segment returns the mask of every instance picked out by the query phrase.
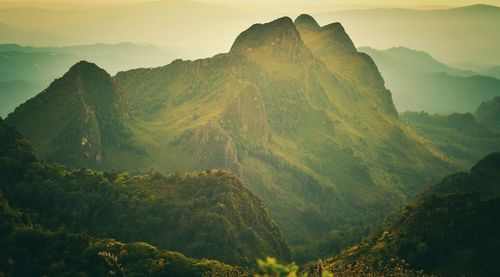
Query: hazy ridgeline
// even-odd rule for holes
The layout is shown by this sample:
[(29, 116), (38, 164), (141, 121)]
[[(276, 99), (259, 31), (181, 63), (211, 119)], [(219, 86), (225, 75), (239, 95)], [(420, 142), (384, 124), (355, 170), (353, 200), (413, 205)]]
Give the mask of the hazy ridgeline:
[[(317, 277), (319, 267), (338, 276), (492, 276), (500, 274), (497, 258), (500, 239), (499, 218), (500, 84), (497, 72), (499, 8), (481, 5), (455, 9), (431, 10), (376, 9), (318, 13), (322, 26), (311, 16), (277, 17), (273, 11), (258, 13), (198, 2), (162, 1), (100, 8), (91, 10), (0, 9), (0, 41), (8, 43), (0, 46), (0, 114), (0, 174), (0, 275), (13, 276), (248, 276), (254, 273), (295, 277), (299, 269), (295, 264), (282, 265), (266, 256), (272, 256), (285, 263), (298, 260), (302, 269)], [(177, 58), (211, 57), (189, 61)], [(319, 257), (326, 259), (316, 267)]]

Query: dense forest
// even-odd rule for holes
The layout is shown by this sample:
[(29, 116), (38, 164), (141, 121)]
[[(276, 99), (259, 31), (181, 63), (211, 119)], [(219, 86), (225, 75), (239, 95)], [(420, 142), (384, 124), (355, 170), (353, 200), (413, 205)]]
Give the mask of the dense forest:
[[(63, 240), (73, 241), (83, 251), (69, 254), (67, 262), (64, 257), (59, 257), (71, 270), (83, 270), (91, 264), (74, 264), (78, 257), (73, 255), (93, 256), (109, 248), (100, 248), (94, 245), (110, 245), (113, 253), (122, 253), (116, 249), (129, 249), (152, 259), (179, 259), (181, 263), (195, 263), (179, 254), (159, 251), (154, 247), (145, 243), (133, 243), (137, 241), (146, 241), (167, 249), (177, 250), (195, 257), (212, 258), (243, 266), (253, 266), (256, 259), (269, 255), (289, 260), (290, 251), (279, 230), (268, 214), (260, 199), (233, 176), (222, 171), (209, 171), (201, 173), (164, 175), (156, 172), (133, 177), (121, 172), (98, 172), (87, 169), (71, 170), (64, 166), (46, 164), (37, 160), (33, 148), (21, 135), (2, 120), (0, 124), (0, 185), (5, 226), (4, 256), (12, 255), (19, 258), (19, 269), (15, 267), (8, 270), (20, 270), (24, 268), (44, 273), (44, 260), (38, 261), (40, 267), (22, 267), (22, 259), (44, 254), (43, 250), (54, 252), (45, 259), (56, 259), (61, 252), (51, 248), (51, 244), (69, 247)], [(32, 243), (26, 242), (26, 250), (16, 248), (18, 242), (32, 233), (35, 240), (40, 240), (40, 248), (29, 248)], [(202, 272), (210, 270), (221, 263), (208, 262), (197, 271)], [(95, 238), (112, 238), (132, 243), (123, 243)], [(33, 255), (24, 256), (23, 251), (32, 251)]]

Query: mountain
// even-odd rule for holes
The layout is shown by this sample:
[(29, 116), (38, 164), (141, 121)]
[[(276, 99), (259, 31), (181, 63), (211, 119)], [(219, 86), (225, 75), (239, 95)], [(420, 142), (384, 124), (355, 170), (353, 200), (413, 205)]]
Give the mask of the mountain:
[(101, 44), (60, 47), (38, 47), (22, 46), (15, 44), (6, 44), (0, 45), (0, 101), (2, 105), (0, 109), (0, 116), (6, 116), (16, 107), (41, 91), (55, 79), (63, 74), (72, 65), (81, 60), (91, 60), (98, 63), (113, 74), (119, 71), (134, 68), (156, 66), (161, 65), (172, 60), (170, 54), (163, 49), (155, 46), (129, 43), (120, 43), (118, 44)]
[[(500, 27), (500, 23), (497, 19), (500, 15), (500, 7), (487, 5), (475, 5), (463, 7), (425, 10), (389, 8), (359, 9), (325, 12), (314, 15), (321, 22), (330, 22), (334, 20), (342, 22), (357, 45), (364, 45), (379, 49), (385, 49), (397, 45), (404, 45), (414, 49), (420, 49), (429, 53), (448, 64), (455, 64), (467, 62), (483, 63), (496, 65), (500, 64), (500, 57), (497, 50), (497, 46), (500, 42), (497, 31)], [(469, 23), (464, 26), (463, 22)], [(464, 41), (465, 37), (470, 38)]]
[[(23, 46), (16, 44), (0, 44), (0, 53), (2, 53), (2, 63), (5, 68), (2, 68), (2, 73), (7, 74), (11, 74), (10, 79), (32, 79), (45, 80), (45, 78), (54, 78), (61, 75), (69, 66), (81, 60), (91, 60), (103, 66), (104, 69), (113, 74), (119, 71), (142, 67), (151, 67), (161, 65), (172, 60), (172, 56), (167, 49), (152, 45), (126, 42), (111, 44), (97, 43), (99, 44), (78, 45), (58, 47), (43, 47)], [(49, 74), (41, 70), (41, 68), (53, 70)], [(7, 79), (6, 75), (1, 78)]]
[(461, 70), (450, 67), (436, 60), (427, 53), (400, 47), (383, 50), (378, 50), (364, 47), (359, 49), (372, 57), (380, 70), (388, 87), (394, 95), (394, 101), (399, 111), (424, 111), (433, 113), (472, 112), (483, 102), (496, 96), (500, 95), (500, 80), (492, 77), (482, 76), (474, 72)]
[(404, 259), (412, 268), (442, 276), (497, 276), (500, 272), (500, 268), (496, 260), (497, 250), (500, 245), (500, 153), (496, 152), (487, 156), (480, 161), (468, 172), (461, 172), (446, 177), (440, 182), (430, 187), (424, 192), (410, 205), (401, 210), (399, 214), (390, 219), (383, 230), (360, 244), (351, 248), (335, 258), (328, 261), (326, 267), (334, 272), (348, 264), (355, 264), (359, 261), (366, 260), (373, 265), (389, 264), (398, 259)]
[(474, 76), (479, 74), (473, 71), (457, 69), (447, 65), (437, 60), (428, 53), (403, 47), (394, 47), (383, 50), (379, 50), (368, 47), (360, 47), (358, 50), (367, 54), (374, 59), (379, 67), (383, 68), (390, 67), (408, 73), (446, 73), (450, 75), (466, 77)]
[(385, 101), (381, 106), (388, 107), (387, 114), (396, 114), (396, 112), (389, 93), (384, 86), (384, 81), (372, 59), (366, 55), (357, 51), (354, 45), (341, 24), (337, 22), (321, 27), (311, 16), (303, 14), (294, 21), (298, 29), (306, 44), (316, 56), (320, 58), (330, 70), (344, 78), (360, 84), (369, 89), (379, 93), (380, 100)]
[[(109, 7), (84, 8), (80, 9), (69, 7), (57, 10), (25, 7), (0, 9), (0, 21), (16, 31), (9, 33), (15, 36), (0, 36), (0, 43), (17, 43), (40, 46), (56, 46), (76, 44), (91, 44), (96, 42), (113, 43), (128, 41), (179, 47), (180, 51), (190, 46), (196, 48), (196, 57), (207, 57), (227, 50), (234, 37), (244, 28), (255, 22), (265, 22), (287, 13), (298, 14), (312, 6), (290, 5), (285, 1), (281, 1), (282, 7), (262, 2), (249, 5), (227, 1), (227, 7), (220, 2), (170, 0), (168, 1), (142, 1), (138, 3), (114, 3)], [(335, 21), (342, 22), (353, 39), (356, 45), (364, 45), (382, 49), (398, 45), (405, 45), (431, 53), (447, 63), (475, 62), (500, 64), (500, 59), (496, 46), (500, 43), (497, 39), (499, 8), (494, 6), (476, 6), (457, 8), (435, 8), (430, 10), (398, 9), (381, 9), (328, 11), (339, 7), (334, 4), (325, 2), (320, 13), (314, 15), (323, 25)], [(26, 6), (44, 6), (37, 3), (31, 3)], [(23, 34), (18, 31), (33, 32)], [(469, 22), (465, 27), (462, 22)], [(311, 8), (319, 10), (319, 6)]]
[[(168, 176), (155, 172), (132, 176), (127, 173), (116, 171), (98, 172), (87, 169), (71, 170), (64, 166), (47, 164), (38, 161), (30, 144), (14, 129), (0, 119), (0, 192), (13, 208), (17, 209), (45, 230), (60, 231), (64, 233), (86, 233), (96, 238), (112, 238), (127, 242), (146, 241), (164, 249), (176, 250), (193, 257), (214, 259), (248, 267), (254, 266), (256, 259), (268, 256), (275, 256), (287, 261), (290, 257), (290, 251), (277, 226), (270, 218), (268, 212), (261, 199), (234, 176), (219, 170), (208, 170), (204, 172), (183, 174), (178, 172)], [(146, 250), (158, 254), (162, 254), (149, 245)], [(128, 246), (117, 243), (118, 248)], [(20, 246), (13, 242), (12, 247)]]
[(500, 65), (496, 65), (498, 66), (490, 66), (486, 69), (480, 71), (481, 73), (485, 75), (494, 77), (498, 79), (500, 79)]
[[(300, 16), (295, 23), (287, 17), (263, 24), (254, 24), (235, 39), (230, 51), (210, 58), (192, 61), (176, 60), (164, 67), (132, 70), (118, 73), (112, 80), (117, 92), (110, 95), (121, 95), (102, 109), (88, 105), (96, 114), (93, 126), (102, 126), (101, 119), (117, 118), (105, 126), (125, 126), (120, 134), (108, 129), (109, 140), (121, 138), (138, 149), (134, 152), (127, 147), (116, 147), (118, 143), (101, 142), (102, 162), (89, 165), (103, 168), (120, 168), (133, 171), (153, 167), (165, 172), (203, 170), (207, 168), (222, 168), (231, 172), (248, 184), (263, 200), (286, 237), (295, 246), (307, 246), (333, 229), (343, 233), (360, 223), (367, 223), (381, 218), (420, 189), (421, 184), (429, 182), (434, 178), (457, 167), (458, 163), (441, 154), (430, 142), (417, 135), (401, 121), (373, 61), (366, 54), (358, 53), (340, 24), (331, 24), (312, 31), (303, 28), (305, 16)], [(47, 109), (74, 95), (79, 95), (78, 91), (57, 85), (71, 79), (71, 71), (53, 84), (45, 92), (20, 107), (6, 119), (32, 142), (45, 159), (62, 144), (43, 144), (48, 134), (66, 133), (69, 115), (86, 118), (76, 113), (77, 109)], [(87, 150), (79, 144), (80, 140), (67, 141), (68, 149)], [(84, 88), (89, 84), (96, 84), (96, 80), (90, 78), (79, 84)], [(53, 113), (61, 116), (49, 124), (40, 122), (54, 118)], [(80, 164), (75, 160), (74, 166), (88, 165), (83, 158)], [(64, 162), (65, 155), (51, 161)], [(28, 127), (26, 122), (37, 122), (37, 117), (41, 121)], [(121, 116), (106, 116), (111, 111)], [(54, 130), (36, 128), (37, 124)], [(352, 61), (348, 71), (343, 67)]]
[(500, 79), (500, 65), (494, 65), (486, 63), (472, 62), (461, 62), (463, 63), (459, 63), (453, 64), (454, 67), (462, 69), (466, 69), (475, 71), (482, 75), (493, 77)]
[[(36, 148), (42, 158), (48, 161), (55, 161), (65, 164), (83, 166), (96, 166), (106, 162), (107, 152), (113, 149), (127, 149), (138, 152), (139, 149), (134, 148), (130, 139), (131, 135), (129, 128), (122, 123), (122, 118), (127, 116), (120, 108), (123, 104), (121, 92), (114, 83), (109, 74), (95, 65), (87, 62), (78, 62), (61, 78), (56, 80), (44, 91), (17, 108), (6, 121), (10, 124), (15, 125), (23, 135), (36, 142)], [(52, 126), (49, 133), (46, 126)], [(46, 130), (41, 132), (40, 127)]]
[(495, 97), (494, 99), (485, 102), (480, 105), (475, 114), (475, 116), (479, 122), (497, 129), (500, 129), (500, 97)]

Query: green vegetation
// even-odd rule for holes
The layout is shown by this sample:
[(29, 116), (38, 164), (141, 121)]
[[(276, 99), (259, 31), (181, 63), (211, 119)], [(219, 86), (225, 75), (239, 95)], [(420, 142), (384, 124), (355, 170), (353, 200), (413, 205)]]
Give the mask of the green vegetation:
[[(10, 207), (6, 199), (0, 195), (0, 274), (6, 276), (145, 276), (244, 276), (240, 269), (212, 260), (199, 260), (188, 258), (179, 253), (168, 251), (160, 250), (146, 243), (123, 243), (109, 239), (97, 239), (86, 234), (80, 233), (73, 234), (60, 230), (56, 232), (49, 231), (27, 220), (28, 216)], [(113, 257), (119, 264), (118, 270), (106, 264), (102, 256)]]
[[(117, 148), (136, 153), (140, 153), (140, 149), (132, 144), (130, 137), (132, 132), (123, 124), (122, 118), (126, 116), (122, 108), (123, 104), (120, 95), (121, 93), (105, 71), (92, 64), (85, 62), (80, 62), (75, 65), (61, 78), (56, 80), (42, 93), (18, 107), (14, 113), (10, 115), (7, 121), (15, 126), (23, 135), (36, 143), (37, 151), (44, 160), (51, 162), (58, 162), (72, 166), (91, 166), (98, 167), (106, 161), (107, 150), (111, 152), (110, 148)], [(51, 132), (47, 132), (46, 126), (51, 126)], [(40, 133), (40, 128), (46, 129)]]
[(480, 105), (475, 114), (475, 116), (479, 122), (486, 125), (496, 129), (500, 131), (500, 97), (495, 97), (494, 99), (485, 102)]
[[(9, 127), (2, 121), (0, 125), (0, 190), (13, 208), (20, 210), (27, 219), (42, 226), (48, 230), (60, 230), (64, 233), (77, 233), (84, 232), (96, 238), (112, 238), (127, 242), (142, 241), (154, 244), (163, 249), (175, 250), (194, 257), (217, 259), (228, 263), (246, 266), (253, 266), (257, 258), (271, 255), (289, 260), (290, 256), (288, 247), (275, 223), (270, 219), (268, 213), (261, 200), (235, 177), (219, 170), (188, 174), (176, 173), (168, 177), (156, 172), (135, 176), (116, 171), (98, 172), (89, 169), (71, 170), (64, 166), (46, 164), (36, 160), (33, 149), (15, 130)], [(145, 249), (151, 256), (159, 251), (152, 249)], [(121, 244), (116, 244), (119, 250)]]
[(373, 260), (362, 258), (352, 263), (345, 262), (341, 260), (332, 264), (330, 260), (326, 265), (320, 260), (315, 264), (311, 263), (304, 268), (300, 273), (299, 268), (295, 263), (287, 264), (279, 264), (276, 259), (268, 257), (265, 261), (258, 260), (259, 268), (255, 277), (315, 277), (331, 277), (335, 276), (346, 277), (358, 276), (379, 277), (429, 277), (434, 275), (425, 274), (422, 270), (418, 271), (410, 269), (407, 264), (400, 260), (393, 259), (388, 263), (380, 262), (374, 266)]
[[(119, 73), (113, 78), (94, 65), (81, 63), (55, 82), (44, 92), (18, 108), (7, 120), (34, 144), (43, 160), (63, 163), (75, 167), (86, 166), (103, 170), (119, 169), (136, 172), (153, 167), (164, 172), (187, 171), (201, 171), (207, 168), (221, 168), (239, 177), (260, 196), (286, 237), (297, 251), (299, 263), (341, 248), (364, 235), (369, 230), (365, 226), (382, 218), (420, 190), (421, 186), (459, 167), (461, 163), (446, 156), (430, 143), (401, 122), (380, 74), (369, 56), (358, 52), (340, 24), (336, 23), (321, 27), (311, 18), (305, 23), (316, 27), (303, 29), (303, 15), (294, 22), (289, 18), (281, 18), (269, 23), (254, 25), (239, 35), (229, 52), (206, 59), (191, 61), (177, 60), (166, 66), (150, 69), (137, 69)], [(322, 251), (321, 242), (331, 239), (343, 240), (329, 243), (329, 247)]]
[[(497, 30), (500, 8), (482, 5), (464, 8), (432, 11), (377, 10), (336, 12), (355, 20), (346, 27), (337, 22), (320, 26), (312, 16), (302, 14), (293, 21), (286, 16), (264, 24), (255, 24), (237, 36), (229, 52), (194, 61), (178, 59), (163, 67), (128, 69), (134, 67), (163, 65), (172, 59), (161, 48), (129, 43), (47, 47), (0, 45), (0, 115), (52, 82), (46, 89), (14, 110), (4, 122), (0, 117), (0, 276), (249, 276), (380, 276), (500, 276), (498, 257), (500, 246), (500, 143), (500, 80), (438, 63), (430, 54), (401, 47), (381, 51), (356, 47), (348, 34), (360, 23), (364, 31), (390, 23), (392, 38), (401, 28), (421, 45), (453, 60), (466, 48), (472, 58), (492, 62), (479, 71), (495, 75), (498, 55), (491, 30)], [(173, 41), (185, 51), (185, 42), (198, 39), (206, 54), (221, 45), (227, 50), (227, 36), (252, 20), (236, 11), (209, 4), (177, 0), (81, 11), (58, 11), (38, 9), (0, 9), (0, 41), (26, 35), (35, 42), (52, 37), (44, 31), (56, 31), (53, 44), (70, 41)], [(468, 172), (458, 172), (436, 182), (443, 175), (467, 168), (490, 152)], [(379, 31), (366, 37), (387, 43)], [(390, 89), (394, 92), (396, 105), (402, 110), (428, 111), (398, 113)], [(446, 50), (427, 47), (424, 37)], [(469, 112), (443, 115), (426, 112)], [(445, 32), (451, 23), (456, 33)], [(37, 31), (30, 31), (36, 18)]]
[[(500, 129), (498, 129), (482, 124), (477, 114), (466, 113), (464, 114), (453, 113), (448, 115), (430, 114), (423, 112), (406, 112), (401, 114), (401, 119), (420, 135), (426, 138), (439, 148), (441, 152), (452, 158), (463, 161), (468, 165), (479, 159), (485, 155), (500, 149)], [(481, 106), (486, 108), (486, 103)], [(500, 111), (500, 108), (495, 109)]]
[(388, 220), (382, 231), (365, 240), (361, 243), (345, 251), (339, 256), (328, 261), (330, 267), (334, 268), (339, 264), (352, 264), (364, 259), (370, 261), (371, 266), (396, 260), (405, 260), (411, 268), (443, 276), (497, 276), (500, 272), (500, 267), (497, 261), (499, 243), (500, 217), (500, 189), (498, 185), (500, 181), (500, 152), (489, 155), (475, 165), (469, 173), (464, 172), (451, 175), (424, 191), (415, 201)]

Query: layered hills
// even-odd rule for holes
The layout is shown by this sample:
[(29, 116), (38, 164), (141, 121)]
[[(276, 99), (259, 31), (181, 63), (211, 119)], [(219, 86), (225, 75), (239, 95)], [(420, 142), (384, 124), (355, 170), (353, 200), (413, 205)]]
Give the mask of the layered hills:
[[(429, 53), (448, 64), (473, 63), (499, 65), (500, 59), (497, 49), (500, 42), (497, 34), (500, 24), (497, 19), (500, 15), (500, 7), (491, 5), (479, 4), (475, 5), (449, 8), (445, 7), (440, 8), (418, 9), (390, 8), (354, 9), (322, 12), (314, 15), (320, 22), (328, 22), (334, 19), (342, 22), (357, 45), (363, 45), (381, 49), (403, 45), (415, 49), (419, 49)], [(470, 37), (467, 41), (464, 37)], [(464, 21), (469, 23), (464, 25)]]
[(238, 36), (229, 52), (206, 59), (191, 61), (176, 60), (167, 66), (121, 72), (112, 78), (96, 66), (84, 62), (79, 63), (42, 93), (19, 107), (6, 119), (34, 144), (43, 159), (72, 165), (136, 170), (154, 167), (165, 172), (203, 170), (210, 168), (224, 168), (245, 181), (263, 200), (285, 235), (294, 245), (307, 244), (333, 229), (343, 231), (355, 224), (377, 220), (418, 191), (422, 185), (457, 167), (459, 163), (444, 154), (425, 138), (417, 134), (399, 119), (391, 97), (376, 66), (369, 56), (358, 52), (340, 24), (336, 23), (321, 27), (310, 16), (302, 15), (294, 22), (287, 17), (263, 24), (255, 24)]
[(112, 74), (122, 70), (148, 66), (159, 66), (173, 60), (168, 51), (175, 51), (171, 49), (167, 50), (155, 46), (129, 43), (119, 43), (117, 44), (99, 44), (58, 47), (41, 47), (23, 46), (15, 44), (0, 44), (0, 116), (5, 117), (19, 105), (35, 95), (46, 87), (55, 79), (62, 75), (74, 64), (81, 60), (90, 60), (98, 64)]
[(475, 113), (432, 114), (425, 112), (405, 112), (400, 114), (401, 119), (420, 135), (427, 138), (446, 155), (469, 164), (479, 159), (485, 155), (500, 149), (500, 128), (498, 127), (500, 108), (498, 97), (482, 103), (477, 109)]
[(480, 105), (475, 114), (475, 117), (476, 115), (478, 121), (488, 126), (495, 128), (500, 129), (500, 97), (495, 97), (494, 99), (485, 102)]
[(433, 113), (472, 112), (483, 102), (500, 95), (500, 80), (493, 77), (485, 76), (475, 72), (457, 69), (439, 62), (427, 53), (402, 47), (395, 47), (384, 50), (377, 50), (372, 48), (364, 47), (359, 50), (367, 53), (373, 58), (381, 72), (388, 87), (393, 94), (396, 106), (400, 112), (409, 111), (424, 111)]

